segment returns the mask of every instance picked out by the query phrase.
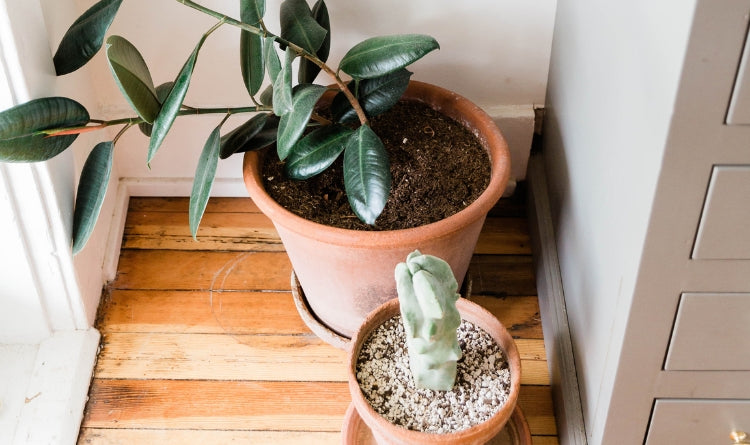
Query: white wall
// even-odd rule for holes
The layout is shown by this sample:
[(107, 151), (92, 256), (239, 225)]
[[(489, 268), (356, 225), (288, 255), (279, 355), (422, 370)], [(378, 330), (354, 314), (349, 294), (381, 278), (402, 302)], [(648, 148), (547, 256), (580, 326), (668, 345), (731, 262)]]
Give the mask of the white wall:
[(559, 0), (557, 8), (547, 101), (543, 152), (545, 157), (559, 256), (589, 444), (601, 445), (621, 349), (625, 323), (628, 316), (671, 118), (695, 2), (679, 0), (663, 1), (604, 2), (597, 0)]
[[(58, 95), (71, 97), (85, 106), (93, 118), (101, 116), (100, 105), (95, 90), (91, 88), (93, 70), (88, 65), (73, 74), (57, 77), (51, 59), (64, 33), (81, 12), (74, 0), (38, 0), (24, 3), (36, 5), (43, 29), (38, 29), (30, 23), (18, 20), (18, 33), (23, 41), (34, 41), (38, 47), (28, 52), (35, 57), (23, 56), (23, 66), (27, 71), (39, 73), (44, 78), (36, 83), (44, 86), (46, 92), (34, 91), (31, 96)], [(97, 224), (85, 249), (73, 258), (73, 266), (78, 288), (77, 292), (89, 326), (93, 324), (102, 290), (105, 281), (112, 278), (112, 272), (104, 269), (103, 265), (111, 252), (109, 239), (118, 186), (118, 167), (115, 163), (112, 174), (113, 178)], [(98, 142), (112, 138), (114, 131), (82, 134), (68, 151), (58, 157), (68, 159), (68, 166), (64, 169), (60, 167), (53, 169), (57, 178), (53, 187), (57, 194), (64, 193), (66, 197), (61, 201), (60, 210), (66, 225), (66, 235), (69, 239), (72, 228), (73, 198), (79, 175), (88, 154)], [(50, 164), (58, 162), (56, 157)]]
[[(49, 327), (44, 315), (34, 283), (33, 273), (26, 257), (21, 228), (18, 220), (16, 198), (19, 194), (14, 190), (10, 176), (17, 171), (20, 176), (29, 171), (28, 166), (10, 166), (0, 165), (0, 242), (6, 254), (0, 256), (0, 339), (0, 343), (35, 343), (49, 334)], [(0, 49), (0, 110), (15, 106), (16, 101), (8, 71), (5, 67), (6, 59), (10, 59), (9, 51)]]
[[(466, 96), (487, 110), (505, 129), (512, 148), (519, 158), (513, 174), (520, 179), (525, 176), (525, 158), (530, 147), (534, 106), (543, 106), (544, 100), (555, 0), (540, 0), (532, 2), (477, 0), (458, 2), (427, 0), (391, 0), (371, 1), (329, 0), (327, 4), (331, 15), (333, 43), (330, 61), (338, 61), (348, 48), (368, 37), (385, 34), (422, 33), (433, 35), (441, 43), (441, 50), (431, 54), (413, 66), (414, 78), (444, 86)], [(157, 84), (173, 79), (203, 32), (215, 23), (213, 19), (171, 0), (129, 0), (124, 3), (109, 33), (125, 36), (142, 52)], [(120, 176), (148, 183), (133, 188), (138, 194), (189, 194), (190, 180), (179, 181), (174, 178), (192, 178), (197, 158), (208, 134), (221, 117), (205, 117), (179, 119), (149, 170), (145, 163), (148, 140), (136, 130), (126, 135), (115, 154)], [(233, 105), (240, 106), (249, 104), (249, 98), (242, 84), (238, 63), (238, 30), (225, 25), (211, 36), (200, 55), (186, 103), (198, 106)], [(92, 69), (99, 105), (105, 116), (110, 118), (132, 114), (112, 79), (102, 53), (94, 59)], [(214, 194), (246, 196), (241, 180), (241, 156), (219, 163), (218, 176), (227, 182), (215, 185)], [(238, 2), (231, 0), (204, 0), (202, 4), (236, 17), (238, 13)], [(267, 1), (266, 23), (272, 31), (278, 32), (278, 10), (280, 1)], [(81, 11), (93, 4), (94, 0), (76, 0)], [(172, 183), (159, 178), (173, 178)]]
[[(93, 320), (96, 304), (88, 318), (82, 300), (82, 290), (91, 301), (98, 301), (102, 285), (101, 260), (90, 263), (78, 270), (74, 268), (70, 247), (74, 190), (74, 157), (72, 153), (65, 153), (46, 163), (3, 165), (0, 169), (0, 196), (3, 257), (0, 272), (0, 343), (37, 343), (56, 331), (86, 329)], [(0, 67), (4, 70), (0, 87), (3, 99), (0, 105), (3, 109), (36, 97), (60, 94), (62, 90), (56, 80), (50, 56), (45, 20), (38, 1), (0, 2), (1, 39), (0, 52)], [(91, 280), (95, 285), (83, 290), (78, 283)]]

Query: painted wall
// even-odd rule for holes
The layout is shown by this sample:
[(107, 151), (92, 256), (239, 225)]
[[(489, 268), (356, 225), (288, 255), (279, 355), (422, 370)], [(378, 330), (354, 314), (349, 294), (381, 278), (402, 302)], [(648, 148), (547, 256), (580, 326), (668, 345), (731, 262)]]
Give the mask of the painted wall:
[[(0, 165), (0, 243), (3, 247), (4, 254), (0, 256), (0, 343), (35, 343), (49, 334), (49, 328), (43, 312), (35, 284), (32, 268), (25, 253), (24, 237), (20, 233), (22, 229), (16, 210), (18, 206), (16, 202), (17, 197), (21, 195), (12, 182), (12, 176), (30, 176), (30, 167), (25, 165)], [(12, 85), (12, 81), (5, 66), (5, 60), (10, 59), (9, 50), (2, 50), (0, 56), (0, 110), (16, 105), (16, 100)]]
[[(46, 54), (41, 48), (35, 52), (39, 60), (30, 68), (46, 75), (46, 88), (52, 92), (44, 93), (72, 97), (85, 106), (93, 117), (101, 116), (100, 104), (95, 90), (90, 87), (94, 84), (92, 67), (87, 66), (70, 75), (55, 77), (51, 58), (55, 51), (60, 40), (70, 25), (82, 13), (75, 0), (36, 0), (28, 3), (38, 4), (39, 12), (42, 16), (44, 31), (29, 27), (28, 23), (18, 29), (24, 29), (25, 39), (37, 41), (41, 40), (47, 49)], [(87, 247), (72, 259), (78, 288), (78, 298), (83, 308), (88, 325), (93, 325), (103, 285), (109, 279), (113, 278), (113, 272), (106, 269), (106, 264), (112, 252), (110, 237), (111, 233), (110, 226), (114, 220), (115, 206), (119, 178), (118, 165), (114, 164), (112, 174), (112, 178), (108, 187), (108, 193), (102, 208), (98, 222), (88, 242)], [(73, 145), (63, 156), (70, 156), (72, 161), (72, 169), (66, 170), (69, 178), (58, 180), (54, 190), (64, 190), (69, 196), (61, 207), (61, 211), (66, 214), (66, 234), (72, 230), (73, 198), (81, 169), (91, 149), (100, 141), (111, 139), (112, 134), (100, 133), (88, 133), (80, 136)], [(23, 61), (25, 66), (30, 66), (28, 58)]]
[[(0, 343), (36, 343), (49, 336), (52, 332), (87, 328), (92, 323), (102, 286), (101, 258), (95, 258), (102, 253), (94, 249), (79, 258), (76, 269), (70, 250), (74, 189), (74, 153), (67, 152), (46, 163), (3, 165), (0, 169), (0, 225), (3, 250), (0, 273)], [(72, 89), (56, 79), (51, 61), (46, 21), (39, 1), (0, 2), (0, 66), (3, 72), (0, 86), (3, 109), (36, 97), (73, 93)], [(90, 312), (87, 317), (84, 300), (89, 303)], [(103, 232), (107, 232), (108, 221), (105, 216)], [(85, 96), (86, 90), (75, 90)]]
[[(478, 0), (455, 2), (428, 0), (395, 0), (369, 1), (329, 0), (327, 4), (331, 13), (333, 45), (330, 61), (338, 61), (349, 48), (365, 38), (377, 35), (413, 32), (431, 34), (441, 43), (441, 50), (429, 55), (413, 66), (414, 78), (444, 86), (466, 96), (484, 108), (501, 124), (517, 157), (514, 176), (520, 179), (525, 175), (525, 160), (531, 141), (534, 106), (543, 106), (545, 93), (555, 0), (540, 0), (533, 2)], [(203, 32), (215, 23), (213, 19), (171, 0), (129, 0), (124, 3), (109, 33), (125, 36), (142, 52), (157, 84), (173, 79)], [(187, 118), (179, 120), (148, 170), (145, 160), (148, 141), (137, 131), (131, 131), (122, 140), (116, 156), (120, 175), (137, 184), (134, 188), (136, 194), (188, 194), (197, 157), (209, 133), (221, 118), (212, 116), (203, 118)], [(198, 106), (232, 105), (239, 106), (251, 103), (242, 83), (238, 63), (238, 30), (225, 25), (210, 37), (200, 55), (186, 103)], [(103, 54), (98, 54), (91, 69), (99, 108), (107, 118), (132, 114), (113, 81)], [(241, 180), (241, 155), (219, 163), (218, 176), (221, 180), (214, 187), (214, 195), (246, 196)], [(239, 9), (235, 0), (203, 0), (204, 5), (236, 17)], [(278, 32), (278, 10), (280, 1), (268, 1), (266, 20), (270, 30)], [(81, 11), (93, 4), (94, 0), (76, 0)], [(240, 124), (241, 117), (229, 122)]]
[(598, 0), (560, 0), (558, 4), (551, 60), (544, 135), (544, 151), (559, 256), (589, 445), (601, 445), (622, 344), (625, 323), (628, 318), (657, 181), (659, 176), (695, 3), (678, 0), (664, 1), (602, 2)]

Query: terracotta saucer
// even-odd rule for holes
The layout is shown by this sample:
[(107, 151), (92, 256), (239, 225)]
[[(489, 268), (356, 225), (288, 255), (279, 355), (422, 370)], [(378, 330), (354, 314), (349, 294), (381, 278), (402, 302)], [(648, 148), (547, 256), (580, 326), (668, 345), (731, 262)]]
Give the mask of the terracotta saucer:
[[(524, 415), (521, 410), (517, 405), (509, 421), (501, 432), (485, 445), (532, 445), (532, 441), (530, 431)], [(370, 429), (361, 418), (357, 412), (353, 404), (350, 404), (345, 415), (342, 430), (342, 443), (346, 445), (378, 445)]]
[(321, 339), (327, 343), (339, 349), (347, 350), (351, 339), (340, 334), (331, 329), (319, 320), (312, 311), (308, 304), (303, 290), (298, 280), (294, 271), (291, 272), (291, 287), (294, 303), (301, 318), (308, 328)]

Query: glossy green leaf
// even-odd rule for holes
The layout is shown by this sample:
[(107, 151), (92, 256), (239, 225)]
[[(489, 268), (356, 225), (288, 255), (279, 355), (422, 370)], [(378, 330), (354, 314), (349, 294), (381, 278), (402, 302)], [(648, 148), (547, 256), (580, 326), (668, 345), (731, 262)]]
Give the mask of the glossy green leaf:
[(89, 122), (89, 115), (86, 109), (79, 103), (71, 99), (63, 97), (49, 97), (32, 100), (4, 111), (0, 112), (0, 161), (7, 162), (33, 162), (47, 160), (59, 154), (72, 144), (78, 134), (55, 136), (48, 136), (42, 130), (57, 129), (84, 126)]
[[(358, 98), (360, 104), (368, 117), (373, 117), (383, 113), (393, 107), (402, 97), (408, 86), (412, 73), (404, 68), (389, 74), (371, 79), (365, 79), (359, 82), (358, 90), (355, 94)], [(343, 93), (339, 92), (332, 101), (330, 109), (334, 119), (340, 122), (356, 122), (358, 118), (354, 109)], [(356, 82), (350, 82), (348, 86), (352, 91)]]
[(297, 86), (292, 101), (292, 110), (281, 117), (278, 130), (277, 147), (277, 152), (280, 160), (284, 160), (289, 154), (293, 146), (297, 142), (304, 131), (312, 114), (315, 105), (326, 89), (324, 86), (312, 84), (306, 84)]
[(174, 122), (181, 107), (187, 92), (195, 65), (199, 51), (208, 36), (204, 34), (183, 66), (174, 83), (174, 85), (161, 107), (160, 111), (153, 123), (152, 135), (149, 143), (147, 162), (150, 163)]
[(220, 146), (220, 124), (212, 131), (207, 140), (200, 156), (194, 177), (194, 180), (189, 203), (189, 224), (192, 236), (196, 238), (198, 228), (208, 202), (210, 196), (210, 192), (214, 181), (219, 158)]
[(288, 178), (299, 180), (305, 180), (320, 173), (329, 167), (344, 150), (347, 142), (354, 130), (340, 125), (329, 125), (317, 129), (305, 136), (296, 143), (287, 159), (285, 168)]
[(77, 254), (85, 245), (92, 233), (102, 207), (111, 175), (114, 145), (112, 141), (98, 143), (88, 156), (82, 170), (77, 191), (73, 219), (73, 254)]
[(245, 23), (251, 25), (258, 24), (262, 19), (265, 13), (266, 8), (266, 4), (265, 0), (240, 0), (240, 20)]
[(261, 113), (254, 116), (246, 122), (233, 130), (229, 133), (221, 137), (221, 143), (220, 158), (225, 159), (237, 152), (247, 143), (255, 137), (264, 127), (269, 116), (267, 113)]
[(70, 73), (85, 65), (98, 51), (102, 46), (105, 35), (117, 12), (122, 0), (100, 0), (85, 12), (72, 24), (63, 37), (53, 58), (54, 65), (58, 76)]
[[(175, 83), (172, 81), (163, 83), (156, 87), (156, 94), (158, 101), (159, 99), (160, 106), (164, 101), (173, 87)], [(138, 123), (139, 129), (145, 136), (150, 137), (152, 132), (153, 125), (147, 122)]]
[[(324, 0), (318, 0), (312, 8), (312, 15), (315, 20), (322, 28), (326, 30), (326, 35), (320, 47), (315, 53), (318, 58), (324, 62), (327, 61), (330, 51), (331, 35), (330, 37), (331, 28), (328, 10)], [(298, 79), (299, 83), (313, 83), (315, 79), (321, 70), (321, 68), (307, 59), (301, 57), (298, 74)]]
[(243, 153), (243, 152), (259, 150), (268, 147), (277, 141), (278, 129), (280, 121), (279, 117), (270, 113), (263, 127), (259, 132), (236, 151), (236, 153)]
[[(233, 153), (227, 153), (227, 157), (233, 154), (259, 150), (267, 147), (276, 142), (280, 118), (273, 114), (268, 114), (264, 124), (260, 131), (242, 145), (237, 147)], [(223, 159), (226, 157), (220, 157)]]
[(438, 42), (430, 36), (415, 34), (402, 35), (382, 36), (368, 39), (352, 47), (341, 60), (339, 69), (356, 79), (367, 79), (382, 76), (405, 67), (432, 51), (439, 48)]
[(285, 59), (280, 72), (273, 84), (273, 111), (275, 115), (282, 116), (292, 110), (292, 62), (296, 55), (293, 50), (288, 48), (285, 53)]
[(253, 34), (247, 31), (242, 31), (240, 39), (241, 71), (244, 83), (249, 94), (253, 96), (258, 92), (264, 79), (265, 71), (263, 49), (263, 39), (260, 35)]
[(263, 50), (265, 62), (272, 85), (276, 80), (282, 68), (280, 60), (275, 48), (274, 38), (270, 37), (266, 37), (264, 40)]
[(272, 106), (273, 102), (273, 85), (268, 85), (261, 94), (259, 98), (261, 104), (268, 106)]
[(143, 58), (136, 48), (128, 41), (122, 37), (114, 35), (107, 38), (107, 57), (111, 71), (121, 92), (139, 116), (147, 122), (152, 123), (159, 112), (161, 106), (157, 96), (152, 78), (148, 68)]
[(313, 17), (306, 0), (284, 0), (281, 5), (280, 10), (280, 15), (281, 37), (301, 47), (314, 55), (321, 46), (327, 34), (326, 29), (321, 26)]
[[(259, 35), (243, 30), (240, 36), (240, 55), (241, 71), (244, 83), (250, 95), (253, 96), (258, 92), (264, 79), (265, 72), (263, 46), (263, 37)], [(240, 18), (242, 22), (252, 25), (257, 25), (263, 17), (265, 10), (265, 0), (240, 0)]]
[(350, 206), (359, 219), (368, 224), (373, 224), (384, 208), (390, 191), (391, 179), (388, 156), (382, 142), (369, 126), (362, 124), (350, 138), (344, 153), (344, 183)]

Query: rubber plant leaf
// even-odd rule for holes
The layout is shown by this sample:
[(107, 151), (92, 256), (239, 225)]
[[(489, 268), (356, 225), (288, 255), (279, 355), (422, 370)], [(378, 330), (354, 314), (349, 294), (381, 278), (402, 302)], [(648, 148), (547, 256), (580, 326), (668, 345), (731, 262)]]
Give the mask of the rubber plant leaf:
[(263, 50), (265, 62), (271, 83), (272, 84), (275, 82), (282, 68), (280, 60), (274, 45), (275, 39), (271, 37), (266, 37), (264, 40)]
[[(366, 115), (372, 117), (379, 115), (393, 107), (400, 99), (407, 89), (412, 73), (403, 68), (380, 77), (359, 81), (358, 90), (355, 94)], [(354, 109), (343, 94), (339, 92), (332, 101), (330, 109), (334, 119), (340, 122), (357, 122), (358, 118)], [(350, 82), (348, 86), (352, 91), (357, 82)]]
[(293, 146), (297, 142), (304, 131), (309, 121), (316, 103), (325, 91), (326, 87), (320, 85), (310, 84), (298, 85), (295, 90), (292, 102), (292, 110), (281, 117), (278, 130), (277, 147), (278, 156), (280, 160), (284, 160), (289, 154)]
[(282, 116), (292, 110), (292, 62), (296, 55), (292, 49), (287, 48), (285, 55), (285, 60), (277, 77), (273, 85), (273, 96), (272, 98), (274, 115)]
[(76, 197), (73, 219), (73, 254), (80, 252), (88, 240), (94, 228), (102, 207), (109, 182), (112, 169), (114, 142), (110, 141), (98, 143), (89, 154), (85, 162), (80, 177)]
[(89, 115), (86, 109), (79, 103), (74, 100), (63, 97), (49, 97), (32, 100), (16, 106), (7, 110), (0, 112), (0, 161), (7, 162), (32, 162), (48, 160), (59, 154), (71, 145), (77, 137), (77, 133), (55, 136), (51, 136), (44, 130), (60, 129), (85, 126), (89, 121)]
[[(159, 99), (160, 106), (164, 101), (173, 87), (174, 83), (173, 81), (163, 83), (156, 87), (156, 94), (158, 101)], [(147, 122), (138, 123), (139, 129), (145, 136), (150, 137), (152, 132), (153, 125)]]
[(81, 15), (71, 26), (64, 35), (53, 58), (55, 69), (58, 76), (64, 75), (75, 71), (86, 64), (101, 48), (106, 32), (114, 19), (122, 0), (100, 0)]
[(240, 0), (240, 18), (242, 22), (251, 25), (256, 25), (263, 19), (266, 8), (266, 4), (265, 0)]
[(249, 94), (253, 96), (259, 91), (263, 81), (265, 73), (263, 50), (263, 37), (243, 30), (240, 36), (240, 54), (241, 72), (245, 86)]
[(183, 66), (180, 72), (176, 78), (173, 86), (163, 104), (159, 113), (153, 123), (153, 127), (148, 150), (147, 162), (150, 163), (174, 122), (181, 107), (187, 92), (195, 65), (199, 51), (209, 34), (204, 34)]
[(264, 124), (262, 129), (244, 144), (242, 146), (238, 147), (235, 153), (239, 153), (258, 150), (268, 147), (277, 141), (278, 129), (280, 121), (279, 117), (273, 114), (269, 114)]
[(408, 34), (406, 35), (398, 35), (374, 37), (361, 42), (350, 49), (341, 60), (339, 69), (356, 79), (367, 79), (382, 76), (405, 67), (418, 60), (428, 53), (439, 48), (439, 44), (433, 37), (417, 34)]
[(338, 124), (324, 126), (317, 129), (305, 136), (296, 143), (286, 161), (285, 168), (288, 177), (297, 180), (305, 180), (320, 173), (329, 167), (344, 150), (347, 142), (354, 130)]
[[(318, 0), (312, 8), (312, 15), (314, 19), (322, 28), (326, 30), (326, 35), (320, 47), (314, 54), (322, 61), (326, 62), (330, 53), (330, 49), (331, 35), (330, 37), (331, 28), (328, 10), (324, 0)], [(298, 83), (313, 83), (315, 79), (321, 70), (319, 66), (304, 57), (300, 59), (298, 75)]]
[(264, 127), (269, 116), (269, 113), (261, 113), (254, 116), (246, 122), (233, 130), (229, 133), (221, 137), (220, 159), (225, 159), (237, 152), (248, 142), (258, 134)]
[(219, 158), (220, 146), (220, 124), (212, 131), (207, 140), (200, 156), (194, 177), (194, 180), (189, 203), (189, 224), (192, 236), (196, 239), (198, 228), (208, 202), (210, 196), (210, 192), (214, 181)]
[(120, 90), (136, 113), (144, 120), (149, 123), (153, 123), (161, 107), (150, 72), (141, 54), (130, 42), (121, 36), (113, 35), (108, 38), (106, 52), (109, 65), (112, 73)]
[[(242, 30), (240, 34), (240, 53), (241, 71), (244, 83), (250, 95), (254, 96), (259, 90), (263, 81), (265, 73), (263, 46), (263, 37), (246, 30)], [(265, 0), (240, 0), (240, 18), (242, 22), (251, 25), (257, 25), (261, 20), (265, 12)]]
[(344, 183), (350, 206), (359, 219), (367, 224), (372, 225), (384, 209), (390, 189), (391, 178), (387, 153), (383, 144), (379, 138), (369, 126), (362, 125), (351, 135), (344, 152)]
[(268, 85), (261, 94), (259, 98), (261, 104), (268, 106), (272, 106), (273, 102), (273, 85)]
[(322, 45), (328, 31), (320, 25), (313, 17), (306, 0), (284, 0), (280, 7), (280, 24), (281, 30), (280, 34), (282, 38), (299, 46), (314, 55)]

